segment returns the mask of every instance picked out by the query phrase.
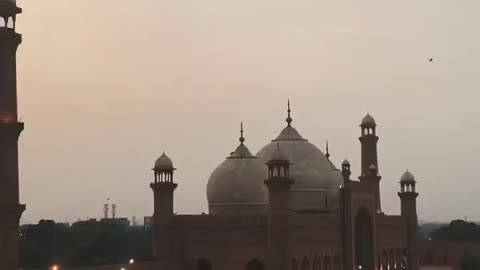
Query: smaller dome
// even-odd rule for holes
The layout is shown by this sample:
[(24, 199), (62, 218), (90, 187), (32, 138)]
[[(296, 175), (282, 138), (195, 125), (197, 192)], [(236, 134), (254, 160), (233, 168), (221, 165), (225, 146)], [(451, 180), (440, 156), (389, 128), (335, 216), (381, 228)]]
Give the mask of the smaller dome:
[(289, 163), (289, 158), (287, 154), (280, 148), (280, 146), (279, 142), (277, 142), (277, 146), (276, 148), (271, 154), (268, 162), (284, 162)]
[(413, 174), (408, 171), (407, 171), (402, 175), (401, 180), (401, 182), (415, 182), (415, 178)]
[(163, 154), (157, 159), (155, 163), (154, 170), (163, 169), (174, 169), (173, 163), (171, 159), (163, 152)]
[(348, 159), (345, 159), (342, 164), (342, 166), (350, 166), (350, 161), (349, 163)]
[(369, 114), (367, 114), (362, 120), (361, 126), (364, 127), (373, 127), (377, 126), (376, 123), (375, 119)]

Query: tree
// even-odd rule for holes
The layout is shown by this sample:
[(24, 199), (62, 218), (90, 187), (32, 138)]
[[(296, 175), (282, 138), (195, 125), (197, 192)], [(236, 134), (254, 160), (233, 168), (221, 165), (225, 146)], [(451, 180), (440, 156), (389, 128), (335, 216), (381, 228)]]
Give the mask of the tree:
[(453, 241), (458, 242), (480, 242), (480, 227), (474, 223), (468, 222), (461, 220), (453, 220), (448, 226), (442, 227), (430, 233), (431, 240)]
[(140, 261), (153, 260), (151, 240), (152, 242), (152, 234), (150, 230), (144, 230), (143, 227), (132, 227), (127, 224), (118, 222), (101, 221), (89, 220), (75, 223), (71, 226), (56, 224), (52, 221), (42, 221), (37, 225), (31, 225), (23, 228), (21, 234), (21, 266), (25, 268), (45, 268), (53, 264), (60, 264), (64, 266), (73, 267), (89, 266), (103, 264), (112, 264), (128, 262), (130, 258)]
[(480, 269), (480, 259), (477, 257), (471, 254), (466, 253), (464, 256), (461, 263), (461, 270), (476, 270)]

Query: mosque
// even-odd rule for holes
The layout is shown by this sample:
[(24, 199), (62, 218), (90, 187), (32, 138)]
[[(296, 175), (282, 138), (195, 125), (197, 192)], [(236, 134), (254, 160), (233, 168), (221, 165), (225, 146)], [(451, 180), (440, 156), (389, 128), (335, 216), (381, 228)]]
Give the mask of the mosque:
[(250, 270), (276, 269), (281, 270), (321, 270), (362, 269), (371, 270), (418, 269), (416, 232), (418, 224), (416, 205), (417, 193), (415, 189), (416, 182), (414, 176), (408, 171), (401, 177), (398, 194), (401, 205), (401, 215), (388, 215), (382, 211), (379, 187), (381, 179), (378, 169), (377, 146), (377, 124), (371, 115), (365, 116), (360, 124), (361, 164), (361, 175), (358, 180), (351, 179), (350, 163), (346, 159), (338, 169), (329, 158), (328, 145), (326, 154), (302, 136), (294, 127), (289, 103), (285, 129), (254, 156), (246, 145), (242, 127), (238, 146), (211, 174), (206, 189), (210, 213), (199, 215), (178, 215), (173, 212), (174, 191), (177, 186), (174, 176), (175, 168), (172, 161), (165, 153), (155, 162), (153, 181), (150, 185), (154, 194), (154, 253), (160, 264), (160, 269), (182, 270), (186, 269), (209, 270), (215, 269)]

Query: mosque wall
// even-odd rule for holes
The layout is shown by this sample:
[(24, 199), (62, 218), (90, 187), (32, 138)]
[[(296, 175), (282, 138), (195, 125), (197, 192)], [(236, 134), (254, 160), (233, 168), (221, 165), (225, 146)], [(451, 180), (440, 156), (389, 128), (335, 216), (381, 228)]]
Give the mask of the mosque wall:
[(382, 213), (376, 216), (377, 253), (378, 264), (384, 267), (382, 269), (403, 269), (400, 267), (406, 265), (407, 233), (405, 220), (400, 216), (389, 216)]
[(195, 266), (199, 260), (206, 260), (212, 265), (212, 269), (221, 269), (244, 270), (246, 264), (253, 259), (266, 264), (266, 252), (268, 245), (267, 216), (233, 216), (199, 215), (197, 216), (175, 216), (175, 246), (181, 249), (181, 259), (184, 269), (196, 269)]
[(390, 216), (379, 214), (376, 219), (377, 221), (376, 225), (377, 237), (377, 250), (380, 251), (387, 249), (406, 248), (406, 237), (407, 239), (406, 230), (406, 224), (404, 219), (400, 216)]
[[(342, 240), (340, 219), (337, 212), (336, 213), (292, 215), (290, 219), (289, 248), (289, 252), (293, 270), (295, 264), (299, 264), (297, 269), (321, 269), (316, 266), (341, 266), (342, 252)], [(306, 267), (311, 266), (312, 268)]]
[(455, 242), (439, 241), (431, 241), (425, 240), (418, 242), (418, 251), (417, 251), (420, 264), (427, 266), (451, 266), (452, 269), (459, 270), (461, 269), (461, 263), (466, 255), (471, 255), (475, 256), (480, 257), (480, 244), (476, 243)]
[(331, 201), (328, 196), (328, 191), (324, 190), (290, 190), (289, 197), (289, 208), (295, 210), (299, 209), (304, 210), (310, 210), (327, 209), (332, 202)]

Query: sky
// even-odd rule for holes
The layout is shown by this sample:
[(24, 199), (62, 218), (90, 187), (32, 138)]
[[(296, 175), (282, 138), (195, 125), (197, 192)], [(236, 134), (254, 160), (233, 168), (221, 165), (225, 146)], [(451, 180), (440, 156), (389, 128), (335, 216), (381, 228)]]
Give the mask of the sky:
[(285, 125), (287, 99), (291, 99), (293, 124), (304, 137), (323, 150), (326, 139), (330, 142), (331, 158), (338, 166), (345, 157), (351, 161), (354, 176), (359, 174), (360, 155), (359, 122), (368, 111), (376, 118), (378, 124), (382, 203), (385, 213), (399, 214), (398, 181), (407, 168), (416, 176), (418, 182), (418, 211), (420, 220), (445, 221), (457, 218), (480, 221), (478, 166), (480, 159), (479, 122), (480, 76), (479, 0), (408, 0), (396, 1), (374, 0), (303, 0), (299, 1), (267, 0), (182, 0), (118, 0), (88, 1), (66, 0), (34, 1), (18, 0), (24, 12), (18, 19), (18, 31), (23, 34), (23, 42), (18, 52), (19, 115), (26, 125), (20, 139), (21, 202), (28, 205), (21, 222), (27, 223), (45, 219), (70, 222), (89, 217), (101, 217), (105, 201), (117, 204), (118, 216), (143, 218), (153, 213), (153, 195), (149, 185), (153, 178), (152, 168), (156, 158), (166, 151), (178, 169), (175, 178), (179, 185), (175, 194), (175, 211), (182, 215), (207, 212), (206, 184), (210, 174), (238, 144), (240, 121), (244, 121), (246, 144), (255, 153), (276, 136)]

